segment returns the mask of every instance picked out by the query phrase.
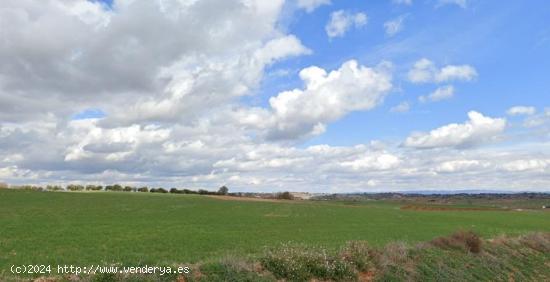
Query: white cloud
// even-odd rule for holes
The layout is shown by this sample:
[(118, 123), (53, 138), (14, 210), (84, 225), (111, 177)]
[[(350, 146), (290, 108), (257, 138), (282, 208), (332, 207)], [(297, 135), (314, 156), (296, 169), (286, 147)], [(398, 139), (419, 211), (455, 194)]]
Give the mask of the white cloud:
[(297, 4), (299, 8), (301, 8), (307, 11), (308, 13), (313, 11), (320, 6), (324, 5), (328, 5), (331, 4), (331, 0), (298, 0)]
[(438, 69), (433, 62), (425, 58), (424, 58), (417, 61), (409, 72), (408, 75), (409, 80), (414, 83), (438, 83), (454, 81), (470, 81), (474, 79), (478, 76), (477, 71), (472, 66), (466, 65), (448, 65)]
[(536, 109), (534, 107), (522, 106), (515, 106), (513, 107), (512, 107), (507, 110), (507, 114), (511, 116), (524, 115), (532, 115), (536, 113)]
[[(190, 119), (198, 110), (227, 104), (237, 96), (248, 95), (260, 82), (265, 67), (274, 61), (308, 52), (298, 39), (279, 30), (276, 24), (284, 4), (283, 0), (267, 1), (254, 0), (244, 3), (238, 0), (218, 1), (116, 1), (114, 10), (106, 9), (98, 3), (84, 0), (66, 1), (22, 1), (8, 0), (1, 3), (9, 9), (0, 9), (0, 24), (17, 28), (0, 29), (0, 35), (6, 43), (0, 50), (2, 85), (0, 92), (0, 120), (17, 121), (51, 113), (60, 117), (69, 116), (84, 106), (103, 109), (114, 125), (125, 125), (142, 121), (168, 121), (176, 119)], [(120, 108), (126, 109), (128, 114), (118, 114)], [(47, 101), (40, 98), (48, 95)], [(34, 17), (24, 17), (31, 13)]]
[(367, 24), (367, 15), (364, 13), (352, 13), (348, 11), (339, 10), (332, 13), (329, 21), (325, 27), (326, 32), (329, 38), (342, 37), (351, 27), (359, 28)]
[(272, 123), (268, 135), (269, 139), (293, 139), (305, 135), (323, 133), (326, 123), (334, 121), (353, 111), (363, 111), (372, 109), (379, 104), (392, 87), (390, 74), (386, 63), (374, 68), (363, 67), (353, 60), (343, 63), (339, 69), (330, 72), (315, 66), (303, 69), (300, 73), (300, 77), (305, 83), (305, 89), (296, 89), (279, 93), (277, 96), (270, 98), (269, 102), (271, 107), (270, 117), (264, 120)]
[(539, 171), (544, 172), (550, 169), (550, 159), (519, 159), (521, 160), (516, 160), (508, 162), (502, 165), (503, 169), (507, 171)]
[(487, 117), (475, 111), (470, 111), (468, 114), (469, 120), (462, 124), (453, 123), (433, 130), (428, 133), (416, 133), (410, 136), (405, 140), (404, 145), (408, 147), (418, 148), (459, 147), (470, 146), (492, 140), (505, 130), (506, 120), (502, 118), (495, 118)]
[(438, 4), (439, 6), (444, 5), (452, 4), (460, 6), (462, 8), (466, 8), (467, 6), (467, 0), (438, 0)]
[(452, 161), (446, 161), (442, 163), (435, 168), (435, 171), (441, 173), (452, 173), (468, 171), (477, 170), (488, 167), (488, 164), (477, 160), (454, 160)]
[(431, 93), (427, 96), (420, 96), (419, 99), (420, 102), (434, 102), (452, 98), (454, 95), (455, 90), (453, 86), (451, 85), (445, 85), (447, 86), (442, 86), (437, 88), (434, 92)]
[(405, 19), (405, 16), (401, 16), (397, 18), (389, 21), (384, 22), (384, 26), (386, 34), (387, 35), (391, 37), (400, 32), (403, 28), (403, 23)]
[(349, 168), (356, 171), (363, 170), (386, 170), (395, 168), (400, 164), (400, 160), (397, 156), (383, 152), (384, 153), (370, 154), (362, 157), (351, 161), (342, 162), (341, 165), (342, 167)]
[(410, 104), (407, 102), (405, 101), (395, 106), (390, 109), (390, 112), (394, 112), (401, 113), (408, 112), (410, 109)]

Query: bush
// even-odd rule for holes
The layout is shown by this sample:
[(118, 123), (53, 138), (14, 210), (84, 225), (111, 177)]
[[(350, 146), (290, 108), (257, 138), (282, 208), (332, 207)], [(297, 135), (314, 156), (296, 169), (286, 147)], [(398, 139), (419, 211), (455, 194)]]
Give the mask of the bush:
[(324, 280), (347, 281), (353, 281), (358, 279), (352, 265), (346, 261), (336, 256), (329, 254), (326, 250), (309, 248), (297, 246), (282, 245), (282, 247), (268, 251), (260, 260), (262, 266), (274, 274), (279, 279), (286, 279), (292, 281), (307, 281), (315, 278)]
[(550, 233), (546, 233), (536, 232), (538, 233), (533, 233), (525, 235), (521, 237), (520, 238), (520, 242), (532, 249), (544, 253), (550, 254)]
[(458, 231), (448, 237), (439, 237), (431, 241), (431, 244), (440, 248), (447, 249), (461, 249), (473, 253), (480, 253), (482, 248), (482, 241), (480, 237), (475, 233), (471, 231)]
[(365, 241), (353, 241), (348, 243), (340, 250), (340, 257), (344, 260), (354, 265), (357, 270), (362, 271), (366, 271), (374, 266), (373, 259), (373, 252)]
[(294, 197), (290, 192), (286, 191), (284, 192), (278, 193), (276, 197), (277, 199), (288, 200), (293, 200), (294, 198)]
[(409, 250), (405, 244), (401, 242), (393, 242), (386, 245), (378, 257), (378, 263), (381, 268), (386, 269), (397, 266), (401, 266), (406, 264), (409, 259)]

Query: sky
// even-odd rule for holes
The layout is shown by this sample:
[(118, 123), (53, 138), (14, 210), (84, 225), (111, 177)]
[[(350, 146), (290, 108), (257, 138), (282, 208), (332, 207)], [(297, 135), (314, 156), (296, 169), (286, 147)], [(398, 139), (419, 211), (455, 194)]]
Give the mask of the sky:
[(447, 0), (381, 0), (373, 1), (313, 0), (116, 0), (108, 1), (68, 0), (7, 0), (0, 2), (0, 182), (12, 184), (110, 184), (141, 185), (215, 190), (224, 184), (232, 191), (263, 192), (277, 191), (340, 192), (362, 192), (447, 190), (550, 191), (550, 5), (547, 1)]

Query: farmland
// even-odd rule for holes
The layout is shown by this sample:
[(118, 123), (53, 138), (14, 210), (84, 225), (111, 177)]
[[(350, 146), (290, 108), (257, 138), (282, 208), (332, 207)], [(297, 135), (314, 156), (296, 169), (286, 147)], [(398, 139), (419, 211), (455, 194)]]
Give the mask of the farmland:
[(382, 201), (358, 202), (268, 201), (229, 201), (206, 196), (145, 193), (101, 192), (48, 192), (0, 190), (0, 267), (4, 272), (11, 264), (72, 264), (76, 265), (122, 263), (131, 265), (189, 263), (219, 258), (230, 255), (251, 256), (262, 252), (265, 248), (287, 242), (331, 248), (337, 248), (351, 240), (367, 240), (373, 247), (396, 241), (412, 243), (429, 240), (462, 229), (472, 230), (484, 237), (492, 237), (501, 234), (518, 235), (533, 231), (550, 231), (550, 213), (540, 210), (513, 211), (489, 210), (429, 210), (401, 209), (400, 204)]

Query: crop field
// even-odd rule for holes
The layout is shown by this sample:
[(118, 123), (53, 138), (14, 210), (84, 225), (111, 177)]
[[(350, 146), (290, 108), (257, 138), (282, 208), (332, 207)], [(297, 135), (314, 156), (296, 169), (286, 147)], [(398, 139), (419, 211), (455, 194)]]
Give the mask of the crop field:
[(355, 203), (337, 202), (288, 201), (275, 202), (235, 200), (230, 201), (206, 196), (144, 193), (88, 192), (48, 192), (0, 190), (0, 268), (4, 271), (12, 264), (77, 264), (84, 265), (105, 263), (142, 264), (157, 264), (190, 263), (232, 255), (254, 255), (268, 247), (287, 242), (301, 243), (307, 245), (335, 248), (353, 240), (365, 240), (375, 246), (394, 241), (415, 242), (429, 240), (435, 237), (449, 234), (459, 229), (472, 230), (486, 237), (502, 234), (516, 235), (534, 231), (550, 231), (550, 214), (544, 211), (438, 210), (401, 209), (400, 204), (376, 201)]

